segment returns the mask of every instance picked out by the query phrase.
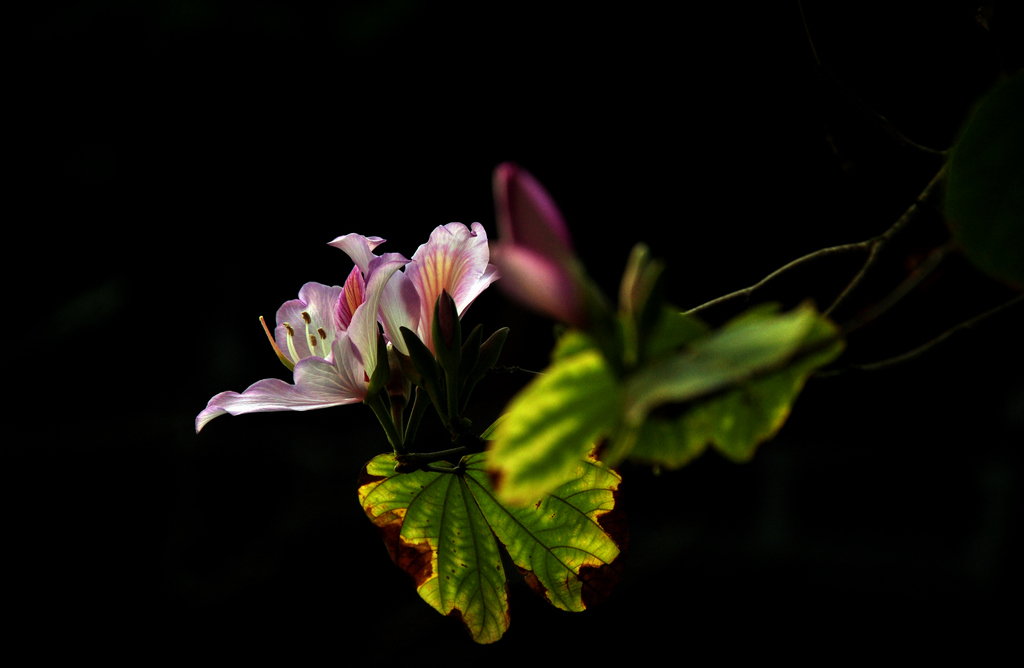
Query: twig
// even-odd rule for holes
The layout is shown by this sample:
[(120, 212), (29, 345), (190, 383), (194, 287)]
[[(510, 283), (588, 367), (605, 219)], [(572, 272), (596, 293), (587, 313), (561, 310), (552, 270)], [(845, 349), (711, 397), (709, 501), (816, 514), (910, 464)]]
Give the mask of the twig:
[(838, 90), (845, 97), (869, 117), (882, 129), (902, 145), (911, 147), (926, 154), (944, 158), (948, 154), (948, 150), (936, 150), (917, 143), (908, 138), (894, 126), (883, 116), (876, 112), (845, 86), (839, 79), (823, 66), (812, 38), (801, 1), (798, 0), (798, 5), (805, 32), (811, 50), (820, 72), (824, 74)]
[(936, 187), (941, 181), (945, 174), (945, 165), (938, 171), (917, 198), (892, 226), (879, 236), (867, 242), (870, 248), (870, 253), (864, 265), (823, 314), (829, 316), (848, 296), (860, 283), (877, 260), (880, 252), (887, 242), (909, 223), (919, 213), (919, 205), (924, 203), (930, 199)]
[(395, 471), (399, 473), (407, 473), (427, 467), (435, 462), (455, 459), (459, 459), (466, 454), (470, 454), (474, 451), (469, 446), (461, 446), (447, 450), (429, 453), (410, 453), (397, 456)]
[(737, 299), (742, 299), (745, 304), (756, 291), (762, 288), (770, 282), (789, 271), (795, 269), (815, 260), (829, 256), (854, 251), (869, 251), (874, 240), (868, 240), (860, 242), (831, 247), (818, 250), (796, 259), (776, 270), (755, 284), (711, 300), (686, 312), (687, 315), (698, 315), (705, 310), (713, 308)]
[(863, 266), (828, 309), (824, 311), (824, 315), (830, 315), (858, 285), (875, 262), (884, 245), (913, 219), (919, 211), (919, 205), (929, 200), (932, 196), (937, 185), (945, 174), (944, 166), (936, 174), (918, 196), (916, 200), (900, 217), (893, 225), (880, 235), (868, 240), (821, 249), (800, 257), (779, 268), (753, 285), (716, 298), (687, 311), (686, 315), (698, 315), (707, 310), (735, 300), (749, 301), (753, 294), (775, 279), (794, 269), (821, 258), (857, 251), (867, 251), (869, 255)]
[(987, 319), (1017, 305), (1024, 299), (1024, 293), (1004, 303), (956, 325), (929, 341), (907, 352), (876, 362), (850, 365), (842, 368), (814, 373), (814, 378), (826, 378), (835, 376), (851, 370), (868, 371), (873, 371), (886, 368), (912, 360), (926, 353), (960, 331), (972, 328)]
[(488, 373), (503, 374), (525, 373), (527, 374), (540, 376), (546, 373), (531, 370), (516, 366), (496, 366), (488, 369)]
[(845, 338), (850, 333), (864, 326), (879, 317), (901, 300), (922, 282), (941, 262), (954, 248), (954, 242), (949, 242), (933, 250), (922, 264), (918, 267), (891, 292), (883, 299), (873, 304), (841, 327), (841, 336)]

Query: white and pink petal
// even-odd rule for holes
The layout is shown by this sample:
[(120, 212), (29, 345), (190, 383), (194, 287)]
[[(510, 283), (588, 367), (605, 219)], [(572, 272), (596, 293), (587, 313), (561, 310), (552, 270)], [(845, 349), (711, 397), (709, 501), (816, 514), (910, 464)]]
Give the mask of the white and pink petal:
[(443, 290), (448, 292), (455, 301), (460, 317), (477, 296), (498, 277), (496, 268), (489, 263), (489, 251), (486, 234), (482, 225), (475, 223), (469, 228), (459, 222), (434, 228), (427, 243), (418, 248), (405, 272), (415, 287), (420, 301), (420, 320), (418, 324), (418, 332), (426, 344), (432, 348), (430, 334), (434, 305)]
[(305, 283), (300, 290), (298, 299), (286, 302), (278, 309), (276, 317), (275, 339), (281, 351), (294, 363), (311, 356), (327, 357), (336, 332), (334, 313), (343, 288), (338, 286), (326, 286), (315, 282)]
[(357, 388), (339, 373), (335, 364), (316, 357), (309, 357), (297, 362), (294, 372), (295, 385), (276, 378), (260, 380), (241, 393), (229, 391), (217, 394), (208, 402), (208, 406), (197, 417), (195, 423), (197, 434), (211, 419), (225, 414), (238, 415), (261, 412), (310, 410), (361, 402), (365, 396), (365, 382), (362, 386), (362, 395), (358, 394)]

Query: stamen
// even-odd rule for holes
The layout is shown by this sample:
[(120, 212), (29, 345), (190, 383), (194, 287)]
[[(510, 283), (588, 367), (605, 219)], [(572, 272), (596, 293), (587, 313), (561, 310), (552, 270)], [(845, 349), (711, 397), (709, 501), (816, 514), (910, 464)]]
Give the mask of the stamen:
[(294, 344), (294, 337), (295, 333), (290, 323), (286, 322), (283, 325), (286, 329), (288, 335), (287, 340), (288, 349), (292, 359), (296, 361), (296, 362), (301, 359), (296, 350)]
[(323, 328), (318, 328), (318, 330), (317, 331), (323, 341), (326, 343), (327, 334)]
[(290, 370), (294, 370), (294, 363), (289, 360), (283, 353), (276, 342), (274, 337), (269, 330), (263, 317), (264, 316), (260, 316), (259, 320), (272, 347), (280, 361)]
[(310, 326), (311, 320), (307, 312), (303, 311), (302, 314), (304, 319), (306, 319), (306, 333), (310, 354), (314, 356), (320, 357), (322, 356), (317, 349), (317, 339), (314, 335), (310, 333)]

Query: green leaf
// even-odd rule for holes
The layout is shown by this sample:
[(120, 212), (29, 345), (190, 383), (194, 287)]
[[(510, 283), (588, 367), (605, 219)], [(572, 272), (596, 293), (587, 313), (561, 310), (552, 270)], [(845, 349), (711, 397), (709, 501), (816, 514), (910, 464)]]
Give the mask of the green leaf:
[[(677, 406), (669, 406), (648, 416), (634, 437), (636, 442), (629, 454), (630, 459), (675, 468), (682, 466), (701, 453), (709, 443), (726, 456), (736, 461), (747, 461), (752, 457), (758, 445), (776, 434), (785, 421), (795, 400), (809, 376), (814, 370), (835, 358), (842, 351), (842, 342), (835, 339), (838, 329), (823, 317), (816, 317), (810, 324), (810, 328), (796, 344), (805, 352), (795, 357), (780, 369), (741, 383), (733, 389)], [(738, 323), (743, 330), (766, 317), (764, 313)], [(785, 348), (792, 354), (792, 342), (782, 338)], [(672, 417), (663, 415), (673, 409), (682, 413)], [(773, 356), (756, 356), (763, 361)]]
[(622, 388), (604, 357), (587, 335), (573, 330), (564, 335), (553, 352), (553, 364), (514, 397), (506, 409), (508, 417), (497, 426), (490, 448), (494, 471), (499, 481), (498, 487), (502, 500), (511, 503), (528, 503), (569, 479), (578, 461), (590, 451), (598, 440), (614, 431), (620, 419), (622, 408)]
[[(496, 331), (485, 341), (479, 345), (479, 350), (472, 368), (467, 374), (463, 382), (462, 399), (462, 409), (464, 409), (469, 397), (479, 381), (483, 379), (487, 373), (497, 362), (510, 329), (506, 327)], [(478, 332), (475, 328), (474, 333)]]
[(444, 424), (448, 426), (447, 402), (441, 377), (441, 371), (432, 353), (413, 331), (401, 326), (400, 330), (409, 352), (409, 358), (413, 367), (412, 380), (424, 389), (436, 409)]
[(618, 579), (627, 536), (621, 512), (615, 508), (619, 477), (592, 459), (577, 462), (572, 479), (535, 503), (522, 507), (506, 507), (496, 497), (485, 465), (486, 453), (463, 458), (464, 472), (458, 475), (419, 471), (407, 474), (394, 473), (394, 455), (380, 455), (367, 464), (360, 479), (358, 494), (361, 506), (380, 531), (395, 564), (411, 575), (422, 598), (440, 613), (460, 619), (477, 643), (491, 643), (501, 638), (509, 623), (507, 583), (495, 536), (506, 546), (514, 563), (526, 576), (527, 582), (555, 607), (576, 612), (604, 600)]
[(698, 318), (680, 311), (676, 308), (665, 306), (662, 310), (662, 314), (648, 339), (644, 353), (645, 359), (654, 360), (677, 351), (684, 346), (692, 343), (710, 330), (709, 326)]
[(765, 370), (785, 362), (806, 340), (819, 316), (812, 306), (805, 304), (785, 314), (776, 313), (776, 307), (768, 305), (752, 309), (734, 319), (718, 330), (694, 342), (690, 347), (660, 363), (653, 364), (631, 377), (627, 383), (625, 421), (632, 427), (639, 427), (652, 409), (662, 404), (684, 402), (724, 390)]
[(945, 194), (945, 214), (954, 237), (966, 256), (977, 266), (990, 275), (1019, 286), (1024, 286), (1024, 73), (1019, 73), (995, 88), (974, 108), (953, 149), (947, 168), (947, 180)]

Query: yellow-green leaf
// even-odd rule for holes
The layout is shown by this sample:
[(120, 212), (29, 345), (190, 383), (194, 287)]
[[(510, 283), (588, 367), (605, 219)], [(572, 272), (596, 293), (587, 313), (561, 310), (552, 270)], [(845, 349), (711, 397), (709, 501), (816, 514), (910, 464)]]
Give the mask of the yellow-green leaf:
[(614, 430), (621, 416), (622, 388), (602, 354), (582, 332), (570, 331), (564, 335), (554, 353), (552, 365), (514, 397), (506, 409), (507, 415), (497, 427), (490, 448), (500, 496), (505, 503), (530, 503), (570, 478), (578, 461), (590, 451), (598, 440)]
[(506, 581), (495, 536), (506, 546), (514, 563), (526, 575), (527, 582), (555, 607), (578, 612), (604, 600), (621, 573), (621, 557), (627, 541), (625, 523), (615, 501), (620, 477), (591, 458), (577, 462), (569, 481), (531, 504), (519, 507), (506, 506), (496, 497), (485, 463), (486, 453), (463, 458), (461, 473), (418, 472), (396, 475), (394, 455), (380, 455), (365, 466), (357, 493), (362, 507), (380, 531), (395, 564), (411, 575), (422, 598), (440, 613), (460, 619), (476, 642), (487, 643), (500, 639), (509, 624)]

